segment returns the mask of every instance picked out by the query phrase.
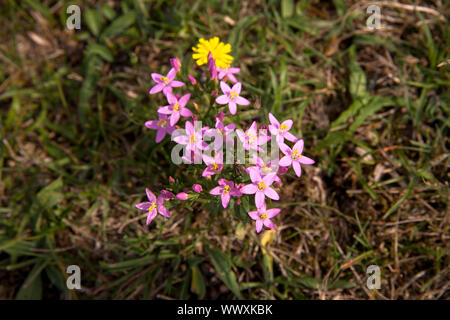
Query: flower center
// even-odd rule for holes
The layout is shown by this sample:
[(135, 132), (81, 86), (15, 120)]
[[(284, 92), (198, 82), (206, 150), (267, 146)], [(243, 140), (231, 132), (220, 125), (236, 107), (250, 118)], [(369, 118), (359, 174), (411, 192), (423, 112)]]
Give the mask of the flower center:
[(149, 207), (148, 211), (151, 212), (155, 209), (156, 209), (157, 205), (155, 202), (151, 202), (151, 206)]
[(175, 111), (179, 111), (180, 106), (179, 103), (175, 103), (174, 107), (173, 105), (173, 110)]
[(302, 157), (302, 156), (300, 153), (299, 155), (297, 149), (294, 149), (291, 155), (291, 158), (295, 160), (296, 160)]
[(223, 192), (225, 194), (229, 193), (230, 188), (227, 184), (226, 186), (225, 184)]
[(190, 143), (194, 143), (196, 139), (195, 140), (195, 136), (193, 133), (190, 137)]
[(261, 190), (265, 189), (266, 187), (265, 183), (262, 181), (260, 182), (258, 182), (258, 189)]
[(249, 144), (253, 144), (256, 140), (257, 139), (256, 135), (248, 135), (249, 143)]
[(280, 127), (282, 131), (283, 130), (287, 130), (289, 128), (285, 125), (283, 124), (282, 123)]
[(234, 91), (231, 91), (230, 94), (231, 99), (233, 100), (238, 97), (239, 97), (239, 94)]
[(266, 213), (264, 212), (260, 214), (259, 218), (263, 220), (268, 219), (268, 217)]
[(167, 121), (163, 119), (161, 119), (158, 123), (157, 125), (163, 128), (165, 128), (167, 123)]
[(266, 164), (263, 164), (263, 169), (266, 171), (270, 171), (271, 173), (272, 169), (271, 168), (266, 166)]
[(214, 162), (212, 166), (212, 168), (215, 172), (216, 171), (219, 169), (219, 165), (218, 164)]
[(223, 129), (217, 129), (218, 133), (219, 132), (223, 137), (224, 135)]
[(167, 77), (163, 76), (160, 78), (164, 83), (166, 85), (168, 85), (170, 81), (169, 80)]

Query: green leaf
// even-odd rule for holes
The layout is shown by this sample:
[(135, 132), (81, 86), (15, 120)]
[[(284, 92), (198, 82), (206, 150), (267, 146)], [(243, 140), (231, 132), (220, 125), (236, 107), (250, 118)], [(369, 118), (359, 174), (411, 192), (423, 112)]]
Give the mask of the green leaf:
[(288, 18), (292, 16), (294, 12), (294, 4), (293, 0), (282, 0), (281, 5), (281, 13), (283, 18)]
[(60, 177), (54, 181), (43, 189), (37, 194), (37, 198), (40, 204), (46, 208), (50, 208), (57, 204), (64, 196), (61, 192), (62, 191), (63, 183), (62, 177)]
[(232, 265), (230, 257), (229, 257), (219, 250), (215, 248), (210, 249), (208, 247), (206, 250), (210, 257), (214, 266), (215, 270), (218, 272), (224, 283), (239, 299), (243, 299), (234, 273), (231, 269)]
[(204, 278), (199, 268), (198, 267), (194, 267), (193, 269), (192, 267), (192, 275), (191, 290), (198, 295), (200, 299), (203, 299), (206, 293), (206, 287)]
[(43, 260), (39, 263), (36, 263), (31, 271), (28, 275), (25, 281), (19, 290), (16, 296), (16, 300), (42, 300), (42, 283), (41, 272), (48, 262), (47, 260)]
[(101, 36), (102, 41), (106, 38), (111, 38), (119, 34), (130, 26), (135, 23), (136, 17), (136, 13), (133, 11), (131, 11), (127, 13), (114, 20), (103, 32)]
[(87, 49), (86, 55), (96, 54), (103, 58), (104, 60), (109, 62), (113, 62), (114, 58), (113, 55), (109, 49), (109, 48), (103, 45), (97, 44), (92, 42)]
[(85, 21), (93, 35), (98, 36), (100, 33), (102, 26), (102, 18), (100, 13), (96, 10), (92, 9), (88, 9), (86, 12), (85, 17)]

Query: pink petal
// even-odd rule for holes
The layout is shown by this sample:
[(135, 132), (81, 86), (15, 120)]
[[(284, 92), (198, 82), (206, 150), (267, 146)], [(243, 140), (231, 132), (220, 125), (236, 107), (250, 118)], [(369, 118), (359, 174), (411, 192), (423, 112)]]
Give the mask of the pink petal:
[(171, 216), (170, 212), (167, 209), (167, 208), (161, 205), (159, 205), (158, 208), (158, 212), (165, 217), (170, 218)]
[(154, 81), (158, 83), (160, 83), (161, 82), (160, 77), (161, 79), (162, 75), (157, 73), (151, 73), (151, 76), (153, 80)]
[(289, 156), (284, 156), (284, 157), (280, 159), (279, 164), (281, 166), (286, 167), (291, 165), (292, 163), (292, 158)]
[(285, 132), (284, 137), (285, 138), (290, 141), (293, 142), (297, 142), (299, 139), (292, 134), (288, 132)]
[(246, 194), (252, 194), (256, 193), (258, 189), (256, 185), (252, 184), (248, 184), (240, 189), (241, 193)]
[(148, 226), (152, 220), (156, 217), (157, 213), (157, 211), (158, 210), (154, 209), (150, 212), (149, 213), (147, 217), (146, 224)]
[(258, 211), (250, 211), (249, 213), (248, 211), (248, 215), (252, 218), (250, 219), (257, 220), (259, 216), (259, 215)]
[(256, 229), (257, 233), (260, 233), (262, 229), (263, 224), (262, 220), (258, 219), (256, 222)]
[(183, 82), (174, 80), (170, 82), (170, 86), (173, 87), (181, 87), (185, 85)]
[(277, 129), (280, 127), (280, 123), (279, 122), (272, 113), (269, 113), (269, 120), (272, 125)]
[(231, 91), (233, 91), (237, 93), (238, 94), (240, 94), (242, 86), (240, 82), (237, 82), (236, 85), (235, 83), (231, 89)]
[(150, 129), (156, 130), (160, 127), (157, 125), (158, 121), (156, 120), (151, 120), (146, 122), (145, 121), (145, 126)]
[(178, 103), (180, 104), (180, 108), (182, 108), (186, 105), (189, 100), (191, 95), (189, 93), (184, 95), (179, 99)]
[(190, 111), (188, 108), (183, 108), (181, 109), (180, 110), (180, 114), (184, 117), (191, 117), (192, 115), (191, 109)]
[(172, 105), (176, 103), (177, 103), (177, 99), (176, 98), (172, 93), (173, 92), (168, 92), (170, 93), (167, 93), (166, 97), (169, 104)]
[(167, 78), (170, 80), (168, 81), (172, 81), (175, 77), (176, 73), (176, 70), (173, 68), (171, 68), (168, 73), (167, 76)]
[(156, 136), (155, 142), (157, 143), (161, 142), (164, 137), (165, 137), (166, 131), (164, 128), (162, 128), (158, 130)]
[(266, 187), (264, 190), (264, 194), (268, 197), (273, 200), (279, 200), (279, 196), (277, 192), (273, 189), (270, 187)]
[(245, 98), (244, 98), (240, 96), (239, 96), (234, 100), (237, 104), (242, 105), (244, 105), (245, 106), (250, 104), (250, 101)]
[(222, 193), (223, 187), (218, 186), (214, 188), (210, 191), (210, 194), (215, 195), (220, 195)]
[(268, 227), (266, 228), (276, 230), (276, 228), (272, 221), (268, 219), (265, 219), (263, 223), (265, 227)]
[(137, 209), (146, 211), (150, 208), (151, 204), (151, 202), (142, 202), (135, 205), (135, 206)]
[(231, 90), (231, 88), (223, 81), (221, 81), (220, 84), (221, 89), (224, 94), (227, 95)]
[(257, 208), (261, 208), (265, 203), (264, 198), (265, 200), (265, 196), (263, 191), (258, 190), (255, 194), (255, 204)]
[(304, 156), (303, 155), (300, 159), (299, 157), (299, 161), (300, 163), (310, 165), (315, 163), (316, 162), (312, 159), (308, 157)]
[(287, 130), (290, 130), (293, 124), (293, 120), (289, 119), (284, 121), (283, 120), (282, 125), (283, 125), (287, 127), (286, 131)]
[(236, 103), (231, 101), (229, 101), (229, 104), (228, 104), (230, 112), (232, 115), (236, 114), (237, 108)]
[(292, 164), (294, 170), (297, 176), (300, 177), (301, 175), (301, 167), (299, 162), (297, 161), (293, 161)]
[(222, 203), (223, 208), (227, 208), (228, 205), (230, 200), (230, 194), (228, 193), (223, 193), (221, 197)]
[(158, 108), (158, 113), (165, 114), (171, 114), (173, 112), (171, 108), (170, 110), (170, 106), (162, 106)]
[(292, 149), (293, 150), (297, 150), (298, 152), (298, 154), (302, 154), (304, 146), (304, 140), (302, 139), (295, 143), (295, 144)]
[(156, 197), (152, 192), (150, 189), (146, 188), (146, 193), (147, 197), (150, 202), (154, 202), (156, 201)]
[(173, 111), (170, 117), (170, 125), (173, 126), (177, 123), (180, 117), (180, 113), (176, 111)]
[(272, 218), (281, 212), (281, 209), (277, 208), (274, 208), (266, 210), (266, 213), (268, 218)]
[(152, 87), (150, 91), (149, 92), (150, 94), (154, 94), (159, 92), (166, 86), (162, 83), (160, 83)]

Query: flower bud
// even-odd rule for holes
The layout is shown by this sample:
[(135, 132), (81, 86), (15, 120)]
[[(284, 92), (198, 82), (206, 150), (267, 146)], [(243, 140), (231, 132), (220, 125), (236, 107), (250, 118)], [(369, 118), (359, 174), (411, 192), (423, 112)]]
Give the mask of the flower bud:
[(169, 183), (171, 184), (175, 183), (175, 181), (173, 177), (171, 176), (169, 176)]
[(196, 79), (190, 75), (188, 74), (187, 76), (192, 85), (196, 85), (197, 83)]
[(171, 66), (174, 68), (176, 72), (179, 72), (181, 67), (181, 62), (178, 57), (174, 57), (176, 58), (171, 58), (170, 61)]
[(194, 184), (192, 187), (193, 190), (198, 193), (201, 193), (203, 189), (202, 190), (202, 186), (198, 184)]
[(175, 197), (175, 196), (172, 192), (165, 190), (161, 190), (161, 194), (164, 198), (164, 199), (168, 200), (176, 198)]
[(177, 199), (182, 200), (187, 200), (188, 196), (188, 194), (184, 192), (180, 192), (182, 193), (178, 193), (176, 196)]

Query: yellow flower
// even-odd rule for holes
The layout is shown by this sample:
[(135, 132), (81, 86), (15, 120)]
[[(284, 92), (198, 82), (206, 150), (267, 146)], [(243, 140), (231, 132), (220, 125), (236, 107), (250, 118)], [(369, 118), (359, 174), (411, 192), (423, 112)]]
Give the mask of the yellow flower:
[(193, 54), (193, 58), (198, 63), (196, 64), (200, 66), (208, 62), (208, 57), (210, 51), (216, 63), (216, 67), (223, 68), (228, 68), (233, 60), (234, 58), (227, 53), (231, 53), (231, 45), (219, 41), (221, 40), (217, 37), (214, 37), (208, 40), (200, 38), (197, 47), (192, 47), (192, 49), (195, 53)]

